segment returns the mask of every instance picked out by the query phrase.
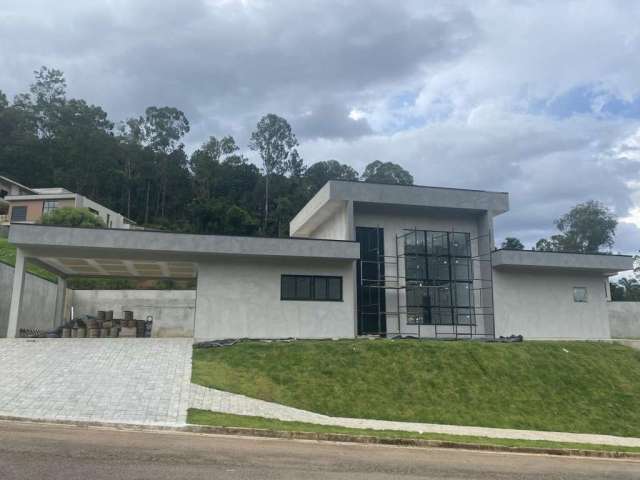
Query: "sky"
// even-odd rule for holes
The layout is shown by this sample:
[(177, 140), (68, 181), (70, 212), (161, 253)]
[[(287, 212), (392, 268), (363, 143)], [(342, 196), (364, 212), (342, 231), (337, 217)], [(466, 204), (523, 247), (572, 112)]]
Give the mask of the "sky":
[(614, 251), (635, 254), (640, 244), (640, 1), (475, 1), (221, 0), (1, 0), (0, 5), (0, 90), (11, 96), (27, 89), (36, 68), (45, 65), (65, 71), (69, 95), (102, 106), (115, 122), (141, 114), (148, 105), (173, 106), (185, 112), (192, 127), (184, 142), (191, 151), (211, 136), (232, 135), (244, 150), (250, 133), (261, 116), (273, 112), (288, 119), (300, 141), (300, 150), (307, 164), (332, 158), (361, 170), (372, 160), (397, 162), (412, 173), (417, 184), (510, 192), (510, 211), (496, 219), (496, 237), (516, 236), (529, 248), (540, 238), (555, 233), (553, 221), (578, 203), (593, 199), (605, 204), (620, 218)]

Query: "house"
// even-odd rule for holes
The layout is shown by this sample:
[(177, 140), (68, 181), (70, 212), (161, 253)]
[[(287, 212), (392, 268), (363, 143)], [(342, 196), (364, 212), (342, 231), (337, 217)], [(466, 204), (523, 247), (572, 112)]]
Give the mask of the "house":
[[(5, 177), (0, 177), (0, 193), (5, 192), (4, 200), (7, 211), (3, 224), (19, 222), (30, 223), (36, 223), (40, 221), (43, 215), (57, 208), (69, 207), (80, 208), (86, 208), (96, 215), (101, 217), (108, 228), (127, 229), (134, 223), (116, 212), (81, 195), (62, 188), (29, 188), (19, 184)], [(5, 188), (4, 184), (13, 189)]]
[[(17, 334), (26, 260), (33, 261), (59, 275), (57, 310), (58, 322), (65, 312), (65, 278), (72, 276), (107, 276), (147, 278), (197, 279), (192, 328), (186, 333), (198, 340), (230, 338), (351, 338), (360, 335), (487, 339), (516, 334), (538, 339), (610, 339), (607, 308), (609, 296), (607, 277), (632, 267), (631, 256), (494, 250), (493, 219), (509, 211), (508, 193), (433, 187), (387, 185), (355, 182), (329, 181), (290, 222), (290, 238), (239, 237), (57, 227), (19, 224), (12, 226), (9, 239), (18, 249), (8, 325), (8, 337)], [(166, 332), (172, 325), (161, 325)]]
[(9, 204), (5, 197), (9, 196), (28, 194), (34, 194), (35, 192), (31, 189), (5, 176), (0, 176), (0, 225), (8, 224), (8, 218)]

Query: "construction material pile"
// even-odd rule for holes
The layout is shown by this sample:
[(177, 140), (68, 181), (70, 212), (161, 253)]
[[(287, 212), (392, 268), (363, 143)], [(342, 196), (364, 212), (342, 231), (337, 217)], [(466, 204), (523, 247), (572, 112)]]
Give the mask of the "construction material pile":
[(86, 316), (85, 318), (76, 318), (55, 329), (48, 332), (47, 336), (51, 338), (131, 338), (150, 337), (152, 328), (152, 319), (142, 320), (134, 319), (133, 311), (123, 311), (123, 319), (114, 319), (113, 311), (97, 311), (97, 317)]

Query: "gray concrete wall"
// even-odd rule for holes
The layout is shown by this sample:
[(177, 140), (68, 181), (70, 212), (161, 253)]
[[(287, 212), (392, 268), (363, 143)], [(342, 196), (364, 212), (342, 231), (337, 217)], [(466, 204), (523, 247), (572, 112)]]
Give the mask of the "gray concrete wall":
[(610, 324), (611, 338), (617, 338), (621, 339), (628, 338), (635, 338), (640, 339), (640, 302), (619, 302), (609, 302), (607, 305), (609, 322)]
[(336, 207), (334, 213), (310, 233), (309, 237), (317, 239), (351, 240), (355, 240), (353, 228), (353, 202), (344, 202), (338, 207)]
[[(606, 276), (596, 273), (570, 271), (556, 272), (549, 270), (493, 270), (495, 309), (496, 336), (507, 336), (513, 334), (521, 334), (527, 339), (610, 339), (609, 317), (607, 293), (608, 281)], [(587, 287), (588, 303), (574, 303), (573, 287)]]
[[(355, 334), (355, 266), (353, 261), (301, 259), (260, 259), (222, 257), (201, 262), (198, 267), (197, 303), (195, 330), (195, 340), (231, 338), (353, 338)], [(281, 274), (318, 275), (343, 276), (343, 302), (292, 301), (281, 301)]]
[[(22, 306), (19, 318), (19, 328), (26, 328), (46, 330), (53, 328), (55, 323), (57, 285), (27, 272), (25, 282)], [(13, 284), (14, 268), (0, 262), (0, 337), (6, 337)]]
[(98, 310), (113, 310), (115, 318), (123, 318), (122, 310), (133, 310), (135, 319), (145, 319), (150, 314), (153, 318), (152, 337), (193, 337), (196, 300), (196, 292), (192, 290), (73, 290), (67, 295), (70, 304), (74, 306), (75, 315), (91, 315), (95, 316)]

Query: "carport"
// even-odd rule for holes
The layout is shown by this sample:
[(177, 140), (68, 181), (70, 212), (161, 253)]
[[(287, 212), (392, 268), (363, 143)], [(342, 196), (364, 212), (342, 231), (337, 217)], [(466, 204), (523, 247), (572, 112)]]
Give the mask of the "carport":
[[(17, 247), (17, 252), (7, 333), (7, 337), (17, 337), (20, 328), (19, 319), (25, 281), (25, 265), (27, 261), (36, 264), (58, 276), (56, 319), (58, 323), (62, 321), (65, 303), (66, 279), (70, 277), (127, 277), (141, 279), (197, 279), (196, 305), (194, 336), (200, 339), (231, 337), (314, 337), (353, 336), (355, 332), (355, 261), (359, 256), (359, 244), (347, 241), (180, 234), (166, 232), (63, 227), (39, 225), (13, 224), (10, 230), (9, 241)], [(307, 302), (314, 305), (304, 305), (300, 302), (283, 302), (280, 296), (280, 277), (285, 274), (339, 275), (343, 280), (344, 295), (340, 304), (329, 302)]]

